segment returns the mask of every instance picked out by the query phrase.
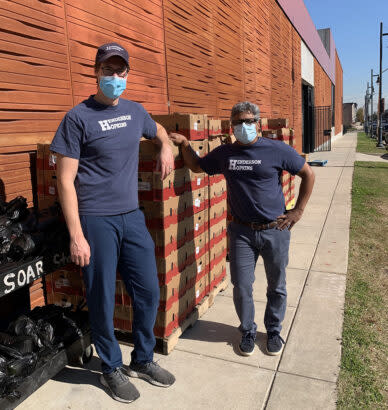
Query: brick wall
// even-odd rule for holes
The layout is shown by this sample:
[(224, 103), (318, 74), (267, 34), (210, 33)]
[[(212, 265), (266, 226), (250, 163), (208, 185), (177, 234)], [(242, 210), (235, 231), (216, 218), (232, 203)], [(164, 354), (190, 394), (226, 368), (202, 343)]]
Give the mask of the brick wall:
[(343, 72), (342, 68), (337, 52), (336, 53), (336, 76), (335, 99), (335, 134), (341, 133), (343, 129), (342, 124), (343, 126), (343, 108), (342, 110), (343, 104)]
[(331, 106), (331, 82), (329, 78), (317, 61), (318, 60), (314, 59), (314, 86), (315, 86), (314, 90), (315, 106), (319, 107), (322, 106)]

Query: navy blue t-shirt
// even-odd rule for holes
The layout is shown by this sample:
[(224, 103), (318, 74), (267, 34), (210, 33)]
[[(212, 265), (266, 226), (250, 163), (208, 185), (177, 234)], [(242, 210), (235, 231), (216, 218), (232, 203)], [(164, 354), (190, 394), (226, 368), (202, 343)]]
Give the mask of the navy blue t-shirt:
[(199, 160), (200, 167), (208, 174), (223, 174), (226, 178), (228, 190), (228, 201), (232, 215), (246, 222), (266, 223), (272, 221), (285, 212), (285, 202), (280, 181), (281, 172), (285, 170), (294, 175), (298, 173), (306, 162), (294, 149), (283, 142), (264, 138), (259, 138), (254, 144), (250, 145), (231, 144), (221, 145)]
[(50, 149), (65, 156), (79, 160), (79, 167), (75, 182), (80, 215), (115, 215), (132, 211), (138, 207), (138, 171), (139, 141), (143, 134), (147, 138), (155, 138), (157, 129), (156, 125), (142, 105), (126, 99), (120, 99), (117, 106), (107, 106), (99, 103), (91, 96), (76, 106), (66, 114), (60, 125), (52, 142)]

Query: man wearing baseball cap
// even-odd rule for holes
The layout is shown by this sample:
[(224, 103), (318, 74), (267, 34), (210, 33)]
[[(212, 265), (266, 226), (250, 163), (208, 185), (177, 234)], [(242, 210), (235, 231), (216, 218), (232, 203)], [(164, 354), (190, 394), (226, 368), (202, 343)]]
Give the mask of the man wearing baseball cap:
[[(174, 383), (175, 377), (153, 361), (153, 350), (155, 343), (153, 329), (156, 317), (160, 294), (154, 253), (154, 244), (146, 227), (144, 216), (138, 206), (138, 163), (139, 141), (142, 136), (152, 140), (159, 146), (158, 169), (164, 179), (173, 169), (173, 157), (165, 128), (153, 121), (142, 105), (120, 97), (126, 88), (126, 82), (130, 67), (128, 52), (118, 43), (107, 43), (98, 48), (94, 67), (97, 80), (97, 92), (69, 111), (61, 122), (51, 145), (51, 150), (58, 154), (57, 169), (58, 190), (63, 211), (70, 234), (70, 250), (72, 261), (82, 267), (87, 297), (93, 341), (102, 363), (101, 383), (109, 389), (114, 399), (123, 402), (131, 402), (139, 398), (139, 392), (126, 376), (142, 378), (157, 386), (167, 387)], [(129, 367), (123, 369), (122, 354), (114, 333), (113, 317), (114, 313), (116, 274), (117, 268), (131, 298), (134, 316), (132, 327), (134, 346)]]

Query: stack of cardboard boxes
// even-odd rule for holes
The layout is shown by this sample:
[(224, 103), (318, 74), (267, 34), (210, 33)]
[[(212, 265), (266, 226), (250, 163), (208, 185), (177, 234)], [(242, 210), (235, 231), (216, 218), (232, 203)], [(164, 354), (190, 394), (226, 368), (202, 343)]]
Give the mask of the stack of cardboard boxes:
[[(294, 145), (294, 132), (292, 128), (289, 128), (289, 121), (287, 118), (271, 119), (262, 118), (261, 120), (262, 136), (266, 138), (278, 140), (282, 141), (287, 144), (293, 147)], [(283, 189), (283, 193), (285, 198), (286, 209), (292, 209), (295, 204), (295, 176), (293, 176), (289, 173), (283, 170), (280, 180)]]
[[(142, 139), (140, 143), (138, 185), (140, 209), (144, 212), (147, 226), (155, 244), (155, 252), (160, 290), (160, 302), (154, 332), (158, 338), (168, 338), (184, 321), (210, 292), (216, 286), (226, 277), (226, 184), (222, 177), (210, 178), (204, 173), (194, 173), (184, 166), (183, 159), (178, 147), (171, 145), (174, 157), (174, 171), (162, 181), (160, 172), (156, 171), (156, 159), (159, 148), (151, 141)], [(220, 141), (221, 129), (221, 120), (209, 119), (206, 115), (192, 114), (153, 115), (153, 119), (165, 127), (168, 132), (177, 132), (186, 136), (190, 141), (192, 147), (201, 157), (214, 147), (208, 139)], [(124, 284), (118, 275), (116, 289), (116, 307), (114, 321), (116, 330), (131, 331), (131, 302), (125, 290)]]
[(38, 203), (39, 209), (46, 209), (55, 203), (58, 199), (56, 172), (56, 155), (51, 153), (49, 144), (37, 144), (37, 160), (36, 164), (37, 174), (37, 183)]

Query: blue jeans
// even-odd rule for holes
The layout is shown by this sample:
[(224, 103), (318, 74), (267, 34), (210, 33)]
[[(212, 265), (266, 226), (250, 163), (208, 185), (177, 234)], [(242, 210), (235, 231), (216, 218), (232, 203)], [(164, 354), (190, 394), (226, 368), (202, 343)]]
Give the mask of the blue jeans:
[(134, 346), (132, 353), (132, 360), (139, 363), (146, 363), (153, 360), (153, 351), (155, 344), (153, 329), (155, 323), (160, 293), (154, 251), (154, 243), (146, 227), (143, 213), (138, 209), (129, 213), (112, 216), (81, 216), (80, 219), (84, 234), (91, 248), (91, 255), (90, 264), (82, 269), (86, 290), (92, 336), (97, 352), (102, 362), (102, 372), (109, 373), (117, 367), (122, 367), (122, 356), (120, 348), (114, 334), (113, 315), (114, 315), (116, 275), (117, 268), (132, 300), (134, 317), (132, 327)]
[(281, 332), (281, 324), (285, 315), (287, 299), (286, 284), (286, 267), (288, 263), (288, 257), (290, 238), (290, 232), (287, 228), (282, 231), (276, 228), (260, 231), (256, 231), (247, 226), (233, 222), (227, 227), (230, 241), (229, 257), (230, 263), (231, 281), (233, 285), (233, 298), (237, 314), (241, 323), (239, 328), (242, 333), (251, 333), (256, 336), (257, 325), (254, 320), (255, 312), (253, 297), (253, 284), (255, 280), (255, 268), (259, 254), (263, 258), (267, 281), (267, 301), (264, 319), (264, 324), (267, 332)]

